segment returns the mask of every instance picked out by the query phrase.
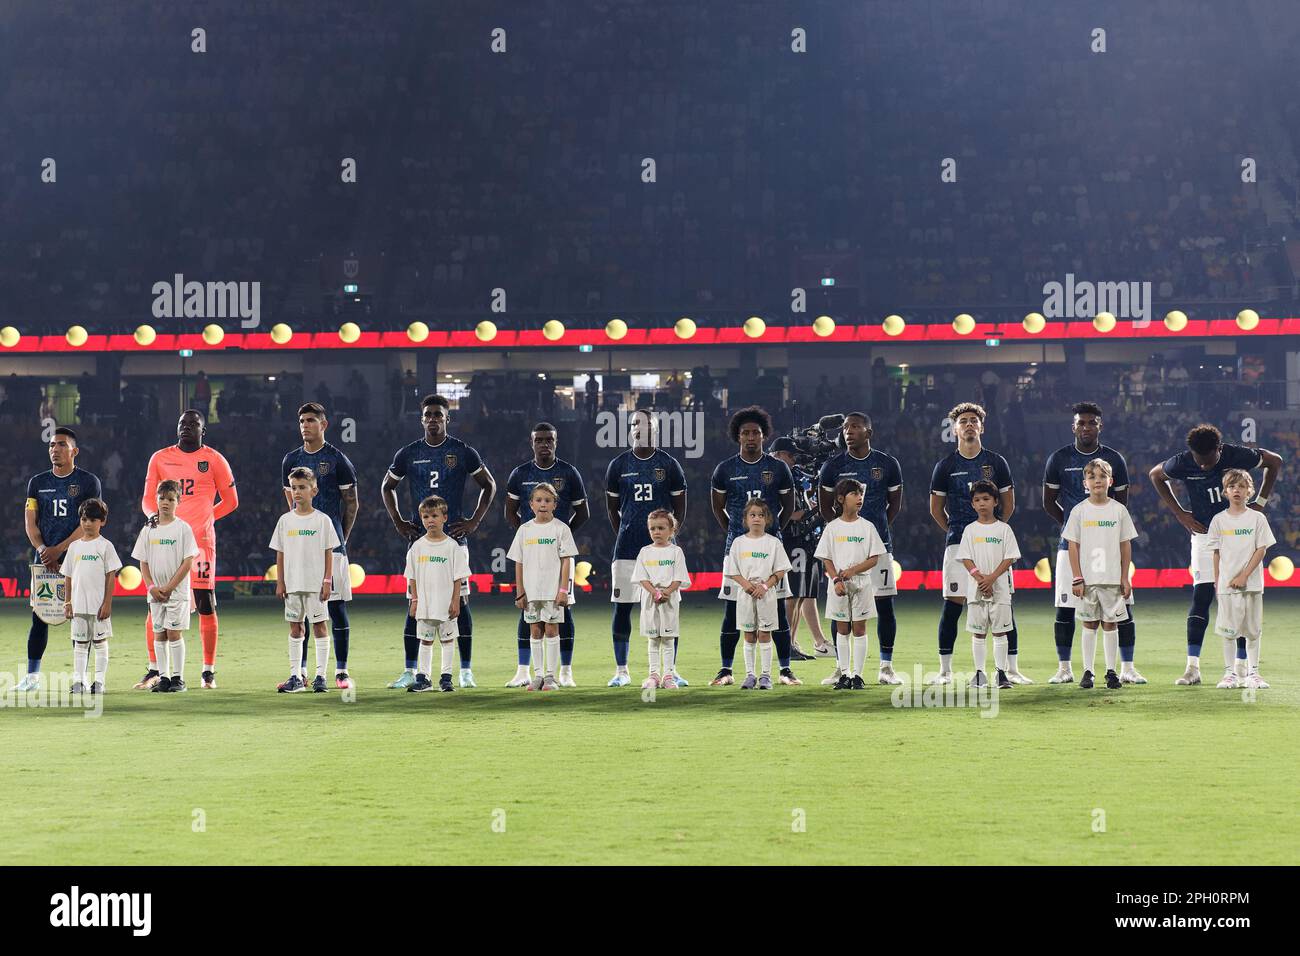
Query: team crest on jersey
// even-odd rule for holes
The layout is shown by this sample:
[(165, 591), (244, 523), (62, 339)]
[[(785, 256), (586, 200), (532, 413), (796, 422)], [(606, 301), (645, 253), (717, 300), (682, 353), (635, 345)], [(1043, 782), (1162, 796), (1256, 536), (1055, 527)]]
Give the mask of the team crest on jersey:
[(331, 469), (331, 463), (326, 461), (322, 461), (317, 463), (317, 472), (321, 477), (328, 475)]
[(883, 467), (873, 467), (870, 473), (872, 481), (880, 481), (883, 477)]
[(209, 462), (206, 460), (202, 460), (197, 463), (197, 468), (198, 472), (203, 473), (207, 473), (209, 469)]
[(562, 477), (556, 477), (552, 483), (557, 492), (563, 491), (565, 484), (565, 479)]
[(991, 480), (993, 476), (993, 470), (992, 465), (981, 465), (981, 475), (984, 480)]
[(76, 484), (71, 484), (73, 485), (68, 486), (68, 493), (69, 497), (74, 498), (78, 496), (80, 491), (80, 486)]
[(447, 454), (445, 457), (445, 467), (449, 470), (456, 467), (458, 459), (455, 454)]
[(773, 471), (769, 470), (764, 470), (761, 474), (761, 478), (764, 485), (770, 485), (774, 481), (775, 475)]
[(654, 480), (662, 482), (666, 479), (666, 470), (661, 467), (655, 467), (653, 474)]

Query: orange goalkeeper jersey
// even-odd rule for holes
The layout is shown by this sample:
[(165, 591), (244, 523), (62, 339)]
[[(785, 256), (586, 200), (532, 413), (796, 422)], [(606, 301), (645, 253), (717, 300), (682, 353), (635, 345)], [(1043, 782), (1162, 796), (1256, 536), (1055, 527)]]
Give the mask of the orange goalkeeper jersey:
[(214, 541), (214, 521), (234, 510), (238, 504), (232, 471), (225, 457), (210, 447), (202, 446), (194, 452), (186, 452), (176, 445), (156, 451), (149, 460), (141, 505), (147, 516), (157, 513), (156, 489), (161, 480), (174, 479), (180, 483), (182, 493), (176, 515), (189, 524), (197, 541), (201, 543)]

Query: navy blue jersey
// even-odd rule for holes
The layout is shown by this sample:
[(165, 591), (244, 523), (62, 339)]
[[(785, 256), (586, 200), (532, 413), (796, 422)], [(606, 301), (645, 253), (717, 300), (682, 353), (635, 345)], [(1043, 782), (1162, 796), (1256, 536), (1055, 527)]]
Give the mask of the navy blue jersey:
[(760, 499), (766, 502), (772, 513), (773, 521), (768, 533), (778, 534), (781, 525), (782, 495), (794, 491), (794, 478), (787, 464), (765, 452), (756, 462), (750, 463), (743, 460), (739, 454), (725, 460), (716, 467), (711, 478), (711, 489), (726, 495), (725, 511), (729, 519), (724, 554), (728, 553), (735, 537), (742, 536), (748, 531), (744, 522), (744, 507), (750, 500)]
[[(964, 457), (959, 450), (955, 450), (935, 465), (930, 486), (931, 492), (944, 497), (948, 520), (948, 530), (945, 545), (956, 545), (960, 543), (965, 526), (976, 520), (977, 516), (970, 501), (970, 487), (978, 480), (991, 480), (1001, 493), (1014, 488), (1009, 467), (1004, 457), (983, 447), (978, 454), (971, 458)], [(1001, 518), (1000, 503), (994, 510), (995, 517)]]
[[(285, 455), (282, 465), (282, 475), (285, 489), (289, 487), (289, 474), (292, 469), (305, 466), (316, 475), (317, 492), (312, 501), (313, 508), (321, 511), (330, 517), (340, 542), (344, 542), (342, 491), (356, 485), (356, 474), (353, 465), (343, 452), (326, 441), (319, 450), (313, 453), (301, 446)], [(345, 543), (334, 549), (338, 553), (345, 553)]]
[(686, 491), (686, 476), (677, 460), (661, 449), (655, 449), (650, 458), (642, 459), (631, 449), (611, 460), (606, 472), (605, 483), (607, 496), (617, 499), (620, 519), (613, 560), (635, 560), (643, 547), (651, 544), (647, 523), (648, 514), (661, 508), (672, 511), (672, 500)]
[(1174, 456), (1162, 463), (1167, 478), (1183, 481), (1187, 491), (1189, 507), (1195, 519), (1207, 528), (1215, 515), (1227, 508), (1229, 503), (1222, 491), (1222, 477), (1227, 470), (1236, 468), (1249, 471), (1259, 467), (1262, 459), (1258, 451), (1244, 446), (1226, 443), (1221, 446), (1219, 460), (1213, 468), (1203, 471), (1196, 463), (1190, 450)]
[[(1062, 533), (1073, 507), (1089, 497), (1084, 485), (1084, 468), (1088, 462), (1099, 457), (1111, 465), (1113, 481), (1109, 495), (1128, 489), (1129, 479), (1126, 462), (1122, 454), (1102, 443), (1092, 453), (1085, 453), (1078, 450), (1075, 444), (1063, 447), (1052, 453), (1045, 466), (1044, 486), (1058, 490), (1058, 502), (1063, 512)], [(1069, 550), (1063, 535), (1060, 540), (1059, 550)]]
[(534, 487), (540, 483), (549, 483), (555, 487), (558, 495), (555, 517), (567, 524), (571, 522), (575, 506), (586, 499), (585, 486), (580, 474), (572, 464), (557, 458), (549, 468), (541, 468), (533, 459), (517, 467), (510, 473), (506, 489), (509, 497), (519, 503), (518, 508), (521, 524), (531, 520), (535, 516), (530, 504), (530, 498)]
[(477, 451), (457, 438), (446, 436), (439, 445), (430, 445), (422, 438), (398, 450), (388, 470), (389, 475), (398, 480), (406, 479), (410, 503), (410, 520), (419, 526), (418, 504), (428, 496), (434, 495), (444, 498), (448, 504), (448, 533), (459, 542), (466, 540), (464, 534), (458, 538), (450, 532), (450, 524), (466, 519), (463, 502), (468, 478), (483, 469), (483, 463)]
[[(95, 475), (77, 466), (67, 476), (60, 478), (51, 470), (38, 474), (29, 481), (27, 491), (26, 510), (36, 512), (37, 527), (46, 546), (58, 545), (75, 532), (80, 526), (79, 508), (84, 501), (91, 498), (102, 498), (101, 482)], [(37, 563), (33, 551), (32, 563)]]
[(832, 494), (837, 483), (844, 478), (853, 478), (865, 486), (861, 515), (873, 523), (887, 551), (892, 549), (887, 514), (889, 492), (902, 488), (901, 468), (897, 459), (876, 449), (872, 449), (863, 459), (856, 458), (846, 450), (827, 461), (820, 472), (818, 480), (819, 486)]

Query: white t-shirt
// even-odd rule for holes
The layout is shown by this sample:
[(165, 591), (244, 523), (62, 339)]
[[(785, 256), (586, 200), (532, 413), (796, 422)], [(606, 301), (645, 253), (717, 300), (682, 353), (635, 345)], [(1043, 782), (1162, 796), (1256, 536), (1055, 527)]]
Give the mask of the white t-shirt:
[(784, 571), (788, 572), (791, 568), (790, 561), (781, 541), (771, 534), (766, 534), (756, 539), (747, 534), (734, 538), (729, 553), (735, 573), (747, 580), (759, 580), (766, 581), (769, 576)]
[[(1234, 516), (1223, 510), (1214, 516), (1207, 530), (1206, 547), (1211, 550), (1218, 550), (1220, 554), (1218, 579), (1216, 583), (1216, 591), (1227, 591), (1229, 582), (1246, 566), (1256, 550), (1277, 544), (1264, 513), (1247, 508), (1244, 514)], [(1245, 591), (1250, 592), (1263, 592), (1264, 586), (1262, 560), (1248, 577)]]
[(533, 518), (519, 527), (507, 554), (508, 559), (522, 563), (524, 591), (529, 601), (548, 601), (556, 599), (559, 589), (562, 559), (575, 556), (578, 552), (571, 530), (566, 523), (554, 518), (542, 524)]
[(1121, 582), (1122, 570), (1120, 558), (1120, 544), (1138, 537), (1135, 527), (1127, 508), (1115, 499), (1108, 499), (1105, 504), (1097, 505), (1086, 499), (1072, 508), (1063, 533), (1065, 540), (1078, 543), (1081, 573), (1086, 585), (1109, 585), (1118, 586)]
[[(684, 554), (681, 548), (674, 543), (661, 547), (651, 544), (642, 548), (638, 554), (633, 575), (635, 582), (647, 581), (661, 589), (675, 582), (682, 582), (683, 588), (689, 586), (689, 577)], [(647, 596), (642, 588), (643, 598)]]
[(121, 570), (122, 564), (112, 543), (102, 536), (92, 540), (80, 539), (72, 543), (65, 552), (60, 570), (64, 576), (71, 579), (71, 594), (67, 599), (72, 601), (73, 614), (97, 614), (106, 596), (106, 575)]
[(838, 517), (826, 524), (814, 554), (818, 560), (829, 558), (838, 572), (853, 565), (858, 564), (873, 556), (884, 555), (886, 550), (874, 524), (860, 516), (851, 522)]
[(328, 568), (332, 569), (332, 561), (326, 553), (341, 545), (330, 517), (320, 510), (314, 510), (309, 514), (304, 516), (292, 511), (283, 514), (278, 521), (269, 547), (284, 554), (284, 589), (290, 593), (317, 593), (321, 590)]
[(407, 553), (404, 576), (415, 583), (417, 604), (415, 617), (419, 620), (446, 621), (448, 617), (455, 582), (469, 577), (468, 549), (459, 545), (449, 535), (438, 541), (431, 541), (426, 535), (415, 541)]
[[(154, 584), (160, 587), (170, 581), (186, 558), (196, 556), (200, 553), (190, 524), (176, 517), (171, 523), (150, 527), (146, 524), (141, 530), (132, 552), (132, 557), (138, 561), (148, 564)], [(170, 600), (188, 602), (190, 593), (190, 575), (185, 575), (172, 593)]]
[[(1016, 537), (1009, 525), (999, 519), (991, 523), (972, 522), (965, 527), (956, 556), (958, 560), (970, 559), (981, 573), (990, 575), (1006, 558), (1017, 559), (1021, 557)], [(1009, 569), (995, 580), (992, 595), (987, 599), (980, 594), (978, 583), (973, 576), (969, 576), (966, 597), (970, 602), (987, 601), (997, 604), (1010, 604), (1014, 586), (1011, 569)]]

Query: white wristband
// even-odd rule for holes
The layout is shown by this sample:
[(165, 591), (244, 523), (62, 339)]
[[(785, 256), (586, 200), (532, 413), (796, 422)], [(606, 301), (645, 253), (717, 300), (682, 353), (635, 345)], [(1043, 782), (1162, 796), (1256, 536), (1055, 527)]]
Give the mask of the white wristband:
[(1266, 505), (1269, 499), (1265, 496), (1261, 495), (1257, 495), (1254, 503), (1259, 504), (1261, 507)]

